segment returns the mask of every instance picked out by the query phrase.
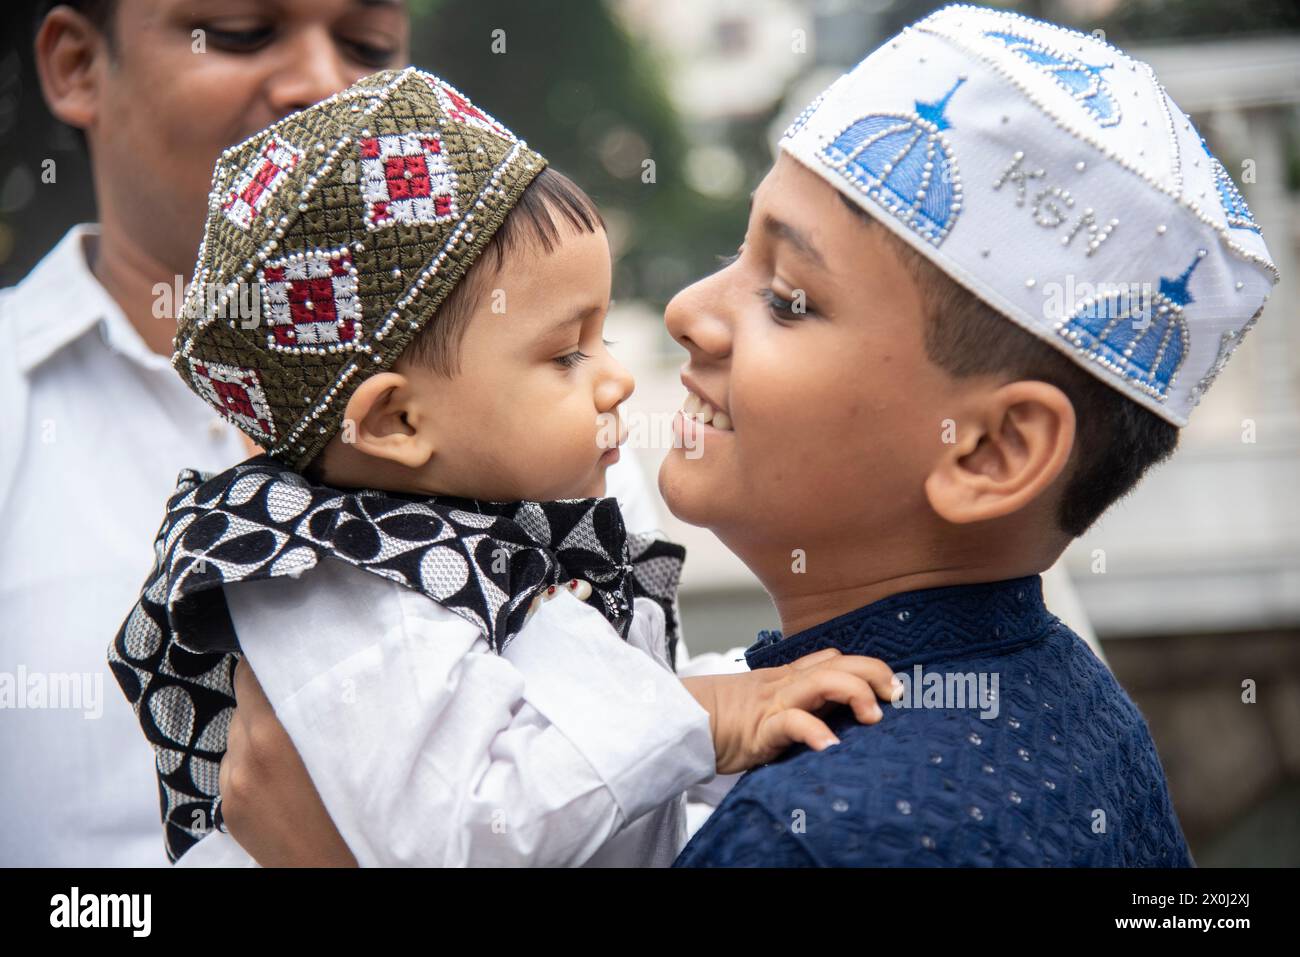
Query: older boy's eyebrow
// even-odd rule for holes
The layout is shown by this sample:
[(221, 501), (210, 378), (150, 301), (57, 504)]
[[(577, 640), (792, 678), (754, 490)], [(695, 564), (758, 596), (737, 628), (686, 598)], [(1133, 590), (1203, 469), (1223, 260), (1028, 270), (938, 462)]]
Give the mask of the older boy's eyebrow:
[(824, 269), (826, 265), (824, 259), (806, 234), (793, 225), (777, 219), (769, 214), (764, 217), (762, 224), (763, 230), (774, 239), (787, 242), (801, 255), (815, 265)]

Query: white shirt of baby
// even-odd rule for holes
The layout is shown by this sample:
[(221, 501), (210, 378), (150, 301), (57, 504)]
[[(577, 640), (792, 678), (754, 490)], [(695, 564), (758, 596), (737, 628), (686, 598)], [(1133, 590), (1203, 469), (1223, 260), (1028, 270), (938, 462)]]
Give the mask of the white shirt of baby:
[[(715, 759), (707, 715), (668, 665), (663, 611), (649, 599), (637, 598), (630, 638), (624, 642), (599, 612), (564, 589), (541, 603), (537, 612), (501, 654), (492, 653), (481, 630), (420, 593), (339, 561), (327, 561), (301, 577), (248, 582), (225, 587), (228, 607), (244, 653), (303, 760), (331, 817), (361, 866), (668, 866), (687, 836), (684, 791), (714, 776)], [(214, 832), (180, 858), (182, 866), (239, 866), (253, 863), (229, 835)]]

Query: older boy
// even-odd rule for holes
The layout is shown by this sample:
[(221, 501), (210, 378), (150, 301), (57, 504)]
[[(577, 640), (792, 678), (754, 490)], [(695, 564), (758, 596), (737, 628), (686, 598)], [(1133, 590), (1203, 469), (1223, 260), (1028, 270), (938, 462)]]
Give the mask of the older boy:
[[(846, 727), (842, 745), (813, 763), (800, 753), (744, 777), (679, 858), (678, 865), (951, 865), (1186, 866), (1192, 863), (1145, 720), (1111, 675), (1042, 601), (1039, 574), (1151, 466), (1171, 454), (1189, 413), (1260, 310), (1276, 275), (1249, 211), (1225, 171), (1145, 66), (1091, 37), (1005, 12), (947, 7), (888, 42), (825, 92), (786, 132), (779, 161), (756, 193), (743, 253), (732, 266), (681, 295), (669, 308), (667, 325), (692, 354), (682, 379), (732, 427), (703, 433), (707, 453), (690, 463), (671, 453), (660, 474), (666, 500), (677, 515), (710, 526), (773, 592), (787, 637), (767, 633), (746, 653), (752, 668), (764, 668), (824, 648), (878, 656), (913, 677), (907, 694), (869, 734)], [(780, 495), (783, 514), (758, 529), (745, 520)], [(789, 574), (792, 548), (806, 549), (808, 574)], [(766, 303), (728, 295), (761, 284)]]

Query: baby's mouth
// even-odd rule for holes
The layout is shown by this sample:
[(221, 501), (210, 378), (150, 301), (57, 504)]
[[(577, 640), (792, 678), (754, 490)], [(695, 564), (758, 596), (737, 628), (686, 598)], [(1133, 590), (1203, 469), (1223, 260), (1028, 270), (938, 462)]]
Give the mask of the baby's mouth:
[(602, 450), (602, 457), (617, 452), (618, 448), (627, 442), (629, 435), (629, 428), (621, 413), (617, 412), (602, 413), (597, 416), (598, 430), (596, 441), (597, 448)]
[(728, 413), (720, 409), (716, 409), (705, 400), (695, 393), (688, 390), (687, 396), (682, 406), (682, 411), (686, 417), (693, 419), (697, 423), (710, 425), (714, 428), (723, 431), (732, 431), (731, 419)]

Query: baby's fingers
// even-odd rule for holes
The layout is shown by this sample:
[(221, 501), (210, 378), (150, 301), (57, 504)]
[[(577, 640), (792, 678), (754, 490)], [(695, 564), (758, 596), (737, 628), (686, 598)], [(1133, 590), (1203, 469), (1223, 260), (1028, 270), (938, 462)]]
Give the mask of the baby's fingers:
[(827, 703), (832, 702), (849, 705), (860, 723), (873, 723), (881, 719), (882, 713), (877, 701), (875, 687), (857, 675), (831, 668), (822, 668), (804, 675), (778, 693), (777, 701), (782, 707), (800, 708), (807, 711), (815, 711)]
[(844, 656), (837, 648), (826, 648), (819, 651), (805, 655), (788, 664), (791, 669), (797, 671), (805, 671)]
[(820, 719), (804, 710), (793, 708), (777, 713), (762, 724), (759, 743), (760, 751), (772, 755), (777, 755), (793, 744), (801, 743), (816, 751), (821, 751), (840, 742), (827, 725)]
[(869, 683), (881, 701), (891, 701), (902, 692), (902, 685), (888, 665), (880, 659), (855, 655), (842, 655), (825, 663), (821, 667), (852, 673)]

